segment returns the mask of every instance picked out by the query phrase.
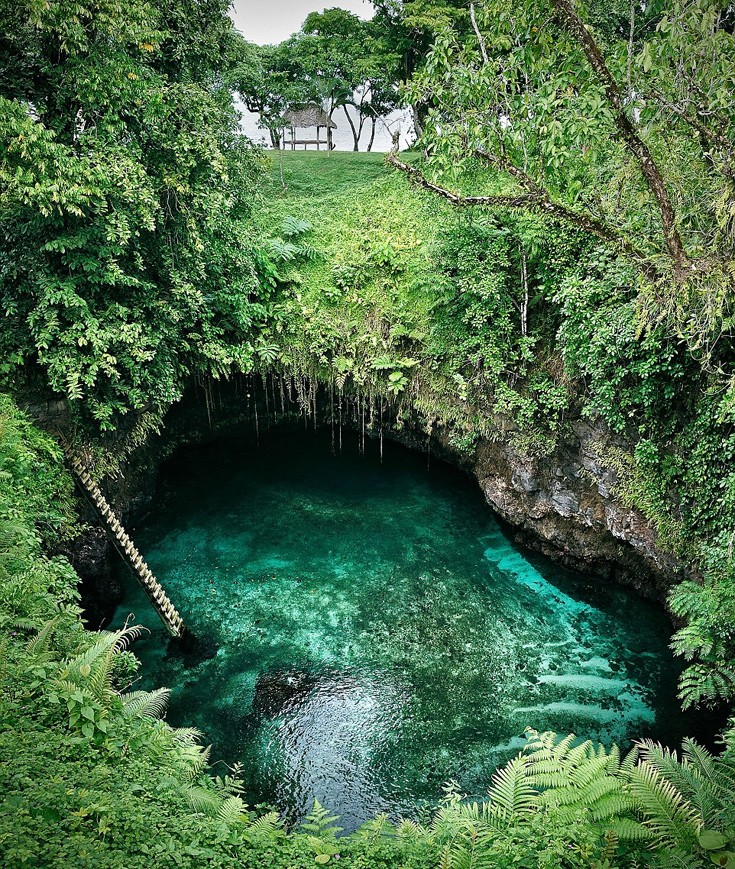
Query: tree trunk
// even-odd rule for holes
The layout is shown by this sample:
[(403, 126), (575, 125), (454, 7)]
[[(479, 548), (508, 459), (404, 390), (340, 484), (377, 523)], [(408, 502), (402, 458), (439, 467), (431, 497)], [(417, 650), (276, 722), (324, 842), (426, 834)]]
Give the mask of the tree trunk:
[(372, 125), (370, 139), (367, 147), (367, 151), (371, 152), (374, 142), (376, 130), (376, 117), (372, 115), (371, 122)]
[(414, 127), (417, 139), (421, 138), (423, 131), (423, 124), (421, 116), (421, 107), (417, 104), (411, 104), (411, 110)]
[(367, 120), (367, 115), (360, 110), (359, 113), (359, 121), (357, 129), (358, 142), (362, 138), (362, 134), (366, 120)]
[(640, 138), (633, 123), (626, 113), (624, 101), (617, 82), (610, 71), (598, 46), (590, 32), (579, 17), (571, 0), (551, 0), (562, 24), (578, 41), (590, 65), (602, 84), (620, 139), (636, 160), (659, 209), (666, 246), (678, 274), (690, 265), (678, 230), (675, 210), (668, 193), (664, 179), (645, 142)]
[(331, 106), (328, 114), (329, 122), (327, 126), (327, 145), (328, 153), (332, 151), (334, 147), (333, 142), (333, 136), (331, 124), (333, 114), (335, 110), (335, 106)]
[(527, 257), (525, 248), (521, 245), (521, 273), (523, 292), (523, 299), (521, 305), (521, 333), (524, 338), (528, 333), (529, 288), (528, 283)]
[(354, 145), (352, 150), (356, 152), (359, 151), (359, 136), (356, 129), (355, 125), (348, 111), (348, 106), (346, 103), (343, 107), (344, 112), (349, 124), (352, 133)]

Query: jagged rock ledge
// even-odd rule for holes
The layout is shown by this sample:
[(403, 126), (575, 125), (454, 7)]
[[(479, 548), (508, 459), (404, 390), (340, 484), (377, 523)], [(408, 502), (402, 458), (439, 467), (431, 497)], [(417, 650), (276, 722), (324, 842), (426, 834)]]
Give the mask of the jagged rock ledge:
[[(570, 425), (568, 434), (550, 455), (539, 457), (518, 452), (511, 437), (480, 441), (472, 457), (463, 457), (451, 445), (446, 431), (439, 427), (432, 433), (431, 453), (462, 468), (476, 479), (489, 505), (506, 524), (508, 532), (517, 543), (539, 552), (573, 569), (631, 586), (644, 596), (664, 604), (671, 586), (690, 574), (690, 570), (668, 551), (653, 526), (640, 511), (625, 505), (618, 494), (619, 474), (603, 457), (611, 448), (624, 451), (627, 446), (600, 423), (577, 420)], [(410, 446), (427, 448), (425, 434), (408, 433), (397, 438)]]

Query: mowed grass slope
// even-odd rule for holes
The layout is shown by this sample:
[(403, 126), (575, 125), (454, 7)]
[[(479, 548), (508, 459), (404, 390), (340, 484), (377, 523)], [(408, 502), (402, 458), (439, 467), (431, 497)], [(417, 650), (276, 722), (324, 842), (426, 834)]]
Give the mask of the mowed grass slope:
[(316, 200), (342, 193), (350, 192), (392, 172), (383, 153), (307, 151), (268, 152), (271, 164), (270, 178), (265, 187), (265, 194), (279, 199), (290, 198), (306, 198)]

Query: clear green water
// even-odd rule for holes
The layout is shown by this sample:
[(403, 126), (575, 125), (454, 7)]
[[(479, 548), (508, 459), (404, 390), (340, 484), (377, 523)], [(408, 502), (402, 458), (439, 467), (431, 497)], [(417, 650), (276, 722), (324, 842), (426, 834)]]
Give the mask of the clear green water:
[(172, 650), (134, 581), (115, 618), (119, 625), (130, 611), (154, 632), (135, 646), (143, 661), (142, 686), (166, 685), (174, 688), (168, 719), (175, 725), (197, 725), (213, 744), (213, 758), (244, 764), (249, 803), (270, 802), (296, 820), (309, 808), (314, 797), (341, 814), (348, 829), (379, 812), (410, 815), (439, 799), (443, 783), (454, 778), (469, 794), (483, 794), (495, 768), (519, 749), (525, 725), (625, 744), (634, 736), (651, 736), (672, 744), (690, 727), (674, 701), (677, 667), (667, 650), (669, 626), (662, 612), (625, 590), (569, 573), (538, 557), (521, 552), (509, 542), (473, 483), (452, 469), (388, 443), (382, 465), (372, 442), (364, 458), (348, 437), (341, 455), (332, 455), (329, 432), (276, 435), (258, 449), (235, 440), (185, 451), (165, 467), (154, 509), (135, 539), (195, 634), (214, 642), (212, 658), (188, 657)]

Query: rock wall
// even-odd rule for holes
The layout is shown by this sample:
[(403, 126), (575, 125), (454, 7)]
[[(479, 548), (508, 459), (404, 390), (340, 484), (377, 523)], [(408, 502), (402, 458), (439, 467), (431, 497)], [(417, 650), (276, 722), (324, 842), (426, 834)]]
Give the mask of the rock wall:
[(475, 457), (473, 472), (489, 504), (512, 528), (513, 535), (518, 541), (574, 568), (633, 586), (645, 596), (663, 601), (670, 586), (685, 575), (685, 567), (666, 551), (655, 530), (640, 512), (625, 505), (615, 493), (618, 474), (600, 458), (607, 446), (621, 446), (602, 426), (576, 421), (567, 439), (549, 457), (539, 458), (520, 454), (506, 441), (480, 443)]

